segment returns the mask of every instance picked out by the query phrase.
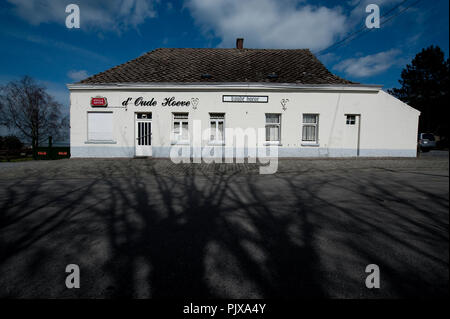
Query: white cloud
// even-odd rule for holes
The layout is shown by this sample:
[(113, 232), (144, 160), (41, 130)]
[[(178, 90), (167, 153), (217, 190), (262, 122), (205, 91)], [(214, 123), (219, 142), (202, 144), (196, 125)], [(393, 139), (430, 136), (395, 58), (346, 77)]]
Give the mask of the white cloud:
[(72, 70), (67, 73), (68, 77), (74, 81), (76, 81), (77, 82), (86, 78), (89, 77), (89, 76), (86, 70)]
[(394, 65), (399, 64), (399, 59), (398, 57), (401, 51), (397, 49), (391, 49), (391, 50), (382, 52), (375, 54), (357, 58), (352, 58), (344, 60), (334, 66), (333, 69), (343, 72), (350, 76), (362, 78), (364, 77), (368, 77), (379, 74), (385, 71)]
[[(80, 13), (81, 29), (92, 29), (109, 30), (119, 32), (125, 30), (129, 27), (136, 27), (145, 22), (146, 19), (155, 17), (156, 13), (154, 6), (155, 0), (98, 0), (94, 1), (88, 0), (77, 0), (75, 3), (80, 7)], [(28, 22), (33, 25), (37, 25), (44, 23), (54, 22), (64, 24), (68, 13), (65, 12), (66, 5), (71, 2), (60, 0), (8, 0), (13, 6), (14, 13)]]
[(340, 58), (340, 56), (338, 56), (334, 53), (330, 53), (323, 54), (319, 56), (318, 57), (322, 63), (326, 64), (327, 65), (331, 63), (337, 62)]
[(193, 0), (187, 0), (185, 4), (198, 24), (202, 26), (205, 32), (211, 32), (222, 40), (219, 46), (224, 47), (233, 47), (237, 37), (245, 37), (244, 47), (285, 48), (309, 48), (313, 50), (321, 49), (331, 44), (339, 37), (346, 33), (347, 29), (345, 15), (340, 7), (332, 8), (308, 5), (302, 0), (219, 0), (215, 1)]

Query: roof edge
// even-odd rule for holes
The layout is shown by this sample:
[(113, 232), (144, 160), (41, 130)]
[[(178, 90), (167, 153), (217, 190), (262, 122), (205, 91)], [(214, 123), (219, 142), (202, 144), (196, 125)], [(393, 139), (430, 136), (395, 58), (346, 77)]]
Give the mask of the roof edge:
[(239, 82), (156, 82), (152, 83), (88, 83), (77, 83), (67, 84), (68, 90), (97, 90), (101, 89), (105, 90), (128, 89), (167, 89), (171, 90), (178, 89), (194, 89), (205, 90), (228, 89), (262, 89), (285, 90), (310, 90), (333, 91), (378, 91), (382, 89), (383, 85), (367, 84), (308, 84), (286, 83)]

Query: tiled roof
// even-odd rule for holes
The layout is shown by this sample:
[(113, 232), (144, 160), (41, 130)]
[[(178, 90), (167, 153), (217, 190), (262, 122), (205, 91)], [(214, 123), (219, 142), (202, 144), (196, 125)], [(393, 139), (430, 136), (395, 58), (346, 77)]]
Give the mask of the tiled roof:
[(352, 84), (353, 82), (343, 79), (333, 74), (307, 49), (221, 49), (169, 48), (161, 48), (149, 52), (135, 59), (78, 82), (83, 84), (114, 83), (191, 82), (263, 82), (309, 84)]

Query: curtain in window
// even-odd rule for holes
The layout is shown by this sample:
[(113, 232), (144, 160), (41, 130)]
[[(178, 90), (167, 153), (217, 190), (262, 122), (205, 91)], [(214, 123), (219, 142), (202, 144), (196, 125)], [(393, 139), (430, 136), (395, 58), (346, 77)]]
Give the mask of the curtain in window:
[(303, 123), (317, 123), (317, 115), (315, 114), (304, 114), (303, 117)]
[(225, 116), (225, 114), (223, 113), (210, 113), (210, 119), (221, 119), (223, 120)]
[(174, 113), (174, 119), (188, 119), (188, 113)]
[(304, 125), (303, 128), (302, 137), (303, 135), (303, 141), (316, 141), (316, 127), (311, 125)]
[(182, 122), (182, 139), (184, 140), (188, 140), (189, 136), (188, 126), (188, 122)]
[(174, 133), (175, 135), (179, 135), (180, 133), (180, 122), (174, 122)]
[(280, 129), (281, 131), (280, 124), (280, 114), (266, 114), (266, 141), (280, 141)]
[(223, 141), (224, 139), (224, 125), (225, 113), (210, 113), (210, 131), (211, 129), (210, 141)]
[(216, 140), (216, 121), (211, 121), (210, 124), (210, 130), (211, 128), (210, 132), (211, 136), (210, 134), (210, 140), (212, 141)]
[(267, 125), (266, 128), (266, 140), (269, 141), (279, 141), (280, 139), (280, 127), (276, 125)]
[(173, 126), (173, 137), (176, 141), (183, 140), (188, 140), (189, 138), (188, 125), (188, 118), (189, 114), (187, 113), (173, 113), (173, 119), (174, 117)]
[(220, 140), (224, 140), (224, 123), (223, 121), (219, 121), (218, 124), (218, 134), (217, 139)]
[(266, 123), (279, 123), (280, 121), (280, 115), (278, 114), (266, 114)]

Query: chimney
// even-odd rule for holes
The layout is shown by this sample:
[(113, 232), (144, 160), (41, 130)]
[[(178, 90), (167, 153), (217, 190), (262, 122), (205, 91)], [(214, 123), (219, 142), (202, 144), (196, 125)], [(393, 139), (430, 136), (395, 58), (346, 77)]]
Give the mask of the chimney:
[(242, 38), (237, 38), (236, 41), (236, 49), (243, 49), (243, 45), (244, 39)]

